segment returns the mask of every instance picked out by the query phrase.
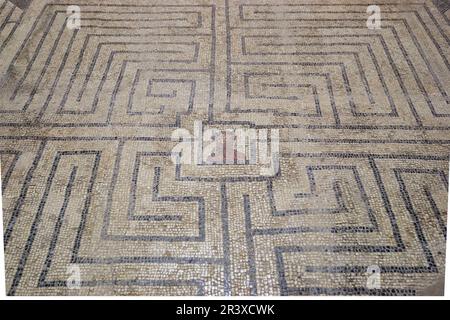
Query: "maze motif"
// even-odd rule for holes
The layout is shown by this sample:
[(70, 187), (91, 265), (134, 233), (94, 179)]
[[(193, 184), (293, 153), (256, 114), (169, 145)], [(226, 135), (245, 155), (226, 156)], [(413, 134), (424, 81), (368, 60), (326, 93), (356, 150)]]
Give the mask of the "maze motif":
[[(74, 2), (33, 1), (22, 9), (8, 1), (0, 1), (0, 145), (7, 294), (11, 295), (417, 295), (444, 275), (449, 167), (450, 10), (438, 1), (392, 1), (381, 3), (382, 29), (366, 29), (367, 3), (349, 0), (320, 3), (293, 0), (276, 5), (268, 1), (215, 0), (198, 2), (130, 0), (107, 4), (84, 0), (79, 3), (82, 17), (80, 29), (68, 29), (66, 8)], [(250, 128), (280, 130), (280, 170), (271, 176), (259, 175), (259, 165), (174, 165), (170, 159), (173, 129), (191, 130), (198, 119), (207, 127), (223, 129)], [(82, 287), (70, 290), (66, 284), (69, 266), (80, 267)], [(367, 288), (367, 267), (376, 265), (381, 271), (381, 288)]]
[(11, 39), (14, 33), (18, 27), (22, 19), (24, 13), (21, 9), (10, 2), (5, 0), (0, 3), (0, 37), (1, 41), (0, 50), (0, 55), (8, 43)]

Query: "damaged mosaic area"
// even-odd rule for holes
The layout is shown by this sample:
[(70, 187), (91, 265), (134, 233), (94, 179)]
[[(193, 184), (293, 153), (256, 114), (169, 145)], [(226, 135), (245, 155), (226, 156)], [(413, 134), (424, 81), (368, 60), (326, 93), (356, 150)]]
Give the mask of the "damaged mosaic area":
[[(450, 140), (450, 39), (450, 11), (444, 1), (381, 1), (381, 30), (367, 29), (367, 6), (372, 3), (353, 0), (309, 1), (204, 0), (194, 1), (107, 1), (79, 0), (81, 29), (67, 29), (67, 7), (75, 1), (0, 1), (0, 145), (7, 294), (14, 295), (419, 295), (444, 277)], [(174, 165), (168, 157), (175, 144), (170, 136), (177, 127), (191, 130), (199, 119), (206, 128), (233, 129), (239, 128), (280, 129), (280, 169), (273, 176), (260, 176), (258, 165)], [(371, 267), (378, 271), (380, 287), (367, 286)], [(79, 271), (79, 286), (69, 287), (71, 269)]]

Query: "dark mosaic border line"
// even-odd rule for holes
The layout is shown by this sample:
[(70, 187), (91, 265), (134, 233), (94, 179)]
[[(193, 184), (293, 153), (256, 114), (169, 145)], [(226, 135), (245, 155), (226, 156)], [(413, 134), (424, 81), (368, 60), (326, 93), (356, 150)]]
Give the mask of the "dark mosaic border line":
[(31, 0), (6, 0), (12, 3), (16, 6), (23, 10), (27, 9), (31, 3), (33, 1)]
[(434, 5), (435, 5), (440, 12), (445, 15), (446, 11), (450, 9), (450, 1), (448, 0), (433, 0)]

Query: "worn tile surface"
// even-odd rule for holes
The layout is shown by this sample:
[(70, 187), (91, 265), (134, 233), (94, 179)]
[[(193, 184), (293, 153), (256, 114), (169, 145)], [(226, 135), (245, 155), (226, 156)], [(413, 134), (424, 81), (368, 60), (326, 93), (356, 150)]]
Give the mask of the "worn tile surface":
[[(253, 0), (153, 1), (14, 1), (0, 0), (0, 144), (6, 274), (6, 287), (10, 295), (300, 295), (328, 294), (415, 295), (432, 285), (444, 275), (450, 133), (450, 27), (447, 1), (382, 1), (380, 30), (367, 29), (367, 3), (355, 0), (266, 2)], [(272, 176), (263, 176), (251, 165), (173, 165), (169, 156), (174, 144), (170, 136), (177, 127), (192, 131), (196, 120), (203, 121), (204, 126), (222, 129), (247, 128), (280, 130), (280, 170)], [(81, 9), (81, 29), (67, 29), (67, 6), (77, 2)], [(380, 275), (380, 287), (367, 286), (370, 270)], [(80, 287), (67, 286), (76, 270), (80, 272)]]

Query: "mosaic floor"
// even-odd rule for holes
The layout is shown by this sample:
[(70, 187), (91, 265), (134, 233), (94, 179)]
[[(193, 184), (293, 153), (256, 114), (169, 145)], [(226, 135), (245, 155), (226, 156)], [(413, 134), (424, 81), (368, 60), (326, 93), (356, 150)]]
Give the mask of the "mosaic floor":
[[(94, 1), (0, 1), (0, 144), (7, 293), (13, 295), (417, 295), (443, 279), (444, 272), (450, 142), (450, 4), (444, 0), (380, 1), (381, 29), (368, 29), (365, 0), (299, 1), (216, 0)], [(177, 142), (170, 137), (177, 127), (193, 132), (196, 122), (222, 131), (243, 128), (280, 130), (279, 171), (262, 176), (259, 164), (174, 164), (169, 156)], [(81, 28), (68, 27), (77, 20), (66, 8), (76, 2), (80, 9)], [(378, 285), (369, 285), (371, 279), (378, 279)]]

